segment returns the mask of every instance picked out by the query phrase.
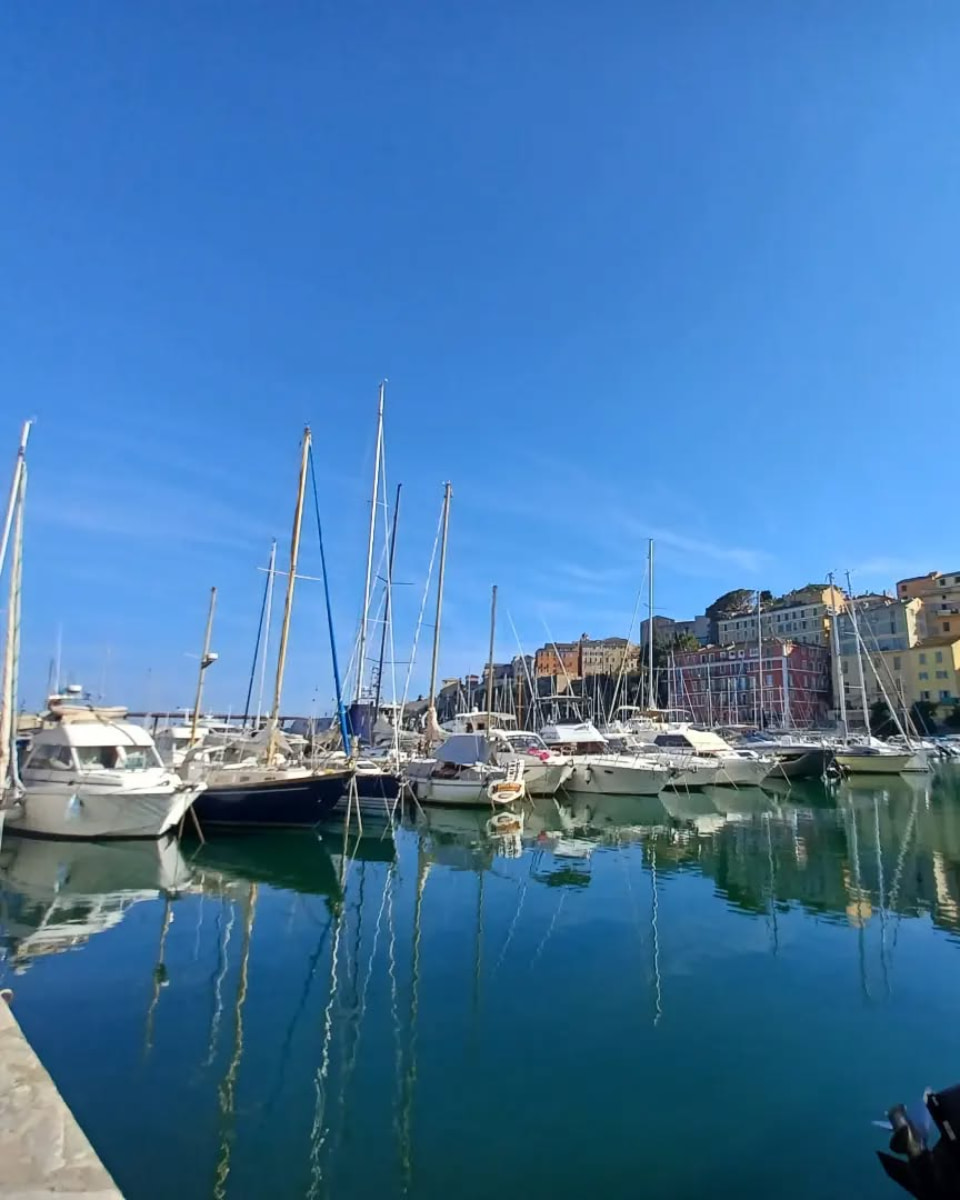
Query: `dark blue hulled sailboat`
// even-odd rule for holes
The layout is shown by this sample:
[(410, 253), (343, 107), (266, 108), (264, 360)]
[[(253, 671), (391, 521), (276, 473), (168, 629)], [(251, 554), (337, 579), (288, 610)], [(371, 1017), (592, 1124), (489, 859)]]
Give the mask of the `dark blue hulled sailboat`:
[[(312, 472), (311, 433), (308, 426), (304, 432), (287, 582), (272, 709), (265, 727), (219, 746), (197, 746), (188, 754), (183, 770), (188, 779), (195, 775), (207, 782), (194, 811), (201, 828), (216, 827), (251, 828), (312, 827), (334, 811), (348, 788), (355, 771), (352, 762), (329, 770), (315, 771), (301, 765), (290, 765), (292, 748), (279, 727), (279, 713), (299, 552), (304, 500), (308, 469)], [(204, 668), (215, 658), (209, 651), (212, 604), (200, 674), (201, 683)], [(334, 669), (342, 724), (345, 724), (334, 648)], [(329, 620), (329, 593), (324, 560), (323, 573)], [(199, 682), (195, 713), (199, 712), (201, 686)]]

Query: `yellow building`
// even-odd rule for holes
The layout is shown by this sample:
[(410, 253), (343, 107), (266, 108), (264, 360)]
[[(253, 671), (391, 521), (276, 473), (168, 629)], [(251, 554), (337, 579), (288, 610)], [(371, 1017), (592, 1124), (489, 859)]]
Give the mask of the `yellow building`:
[(899, 581), (897, 585), (897, 594), (900, 599), (919, 599), (922, 603), (925, 634), (929, 637), (960, 635), (960, 571), (943, 573), (935, 571), (928, 574)]
[[(864, 658), (864, 672), (868, 707), (884, 697), (877, 676), (883, 681), (883, 688), (902, 720), (902, 713), (918, 701), (928, 701), (938, 706), (938, 716), (942, 718), (960, 697), (960, 634), (927, 638), (906, 649), (875, 652), (870, 655), (875, 671)], [(856, 653), (840, 656), (840, 673), (847, 705), (848, 721), (852, 727), (864, 726), (863, 709)]]

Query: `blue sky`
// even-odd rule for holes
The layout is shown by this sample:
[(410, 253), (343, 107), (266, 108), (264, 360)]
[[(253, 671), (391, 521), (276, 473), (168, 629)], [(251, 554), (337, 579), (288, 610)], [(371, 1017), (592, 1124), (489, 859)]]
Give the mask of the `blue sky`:
[[(730, 586), (784, 589), (850, 566), (864, 587), (889, 586), (901, 574), (956, 567), (955, 554), (960, 182), (960, 8), (946, 3), (636, 3), (336, 4), (276, 3), (117, 5), (79, 1), (65, 6), (15, 5), (4, 13), (3, 150), (0, 435), (12, 458), (21, 418), (35, 415), (27, 522), (23, 699), (39, 702), (60, 623), (66, 668), (92, 690), (136, 707), (189, 705), (209, 585), (220, 587), (210, 706), (242, 705), (270, 537), (288, 541), (301, 426), (313, 426), (339, 639), (347, 655), (359, 613), (377, 382), (388, 376), (388, 484), (405, 483), (398, 559), (397, 658), (408, 652), (445, 478), (454, 484), (442, 674), (478, 667), (485, 657), (490, 584), (501, 586), (500, 658), (515, 651), (507, 611), (527, 648), (554, 638), (627, 632), (650, 534), (658, 539), (658, 610), (688, 617)], [(298, 595), (285, 709), (327, 708), (330, 678), (319, 587), (305, 582)], [(308, 522), (302, 570), (317, 574), (316, 534)]]

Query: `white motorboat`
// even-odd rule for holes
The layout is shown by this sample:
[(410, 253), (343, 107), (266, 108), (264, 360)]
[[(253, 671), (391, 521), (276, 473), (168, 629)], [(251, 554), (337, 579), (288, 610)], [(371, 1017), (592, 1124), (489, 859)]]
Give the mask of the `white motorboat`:
[(5, 827), (9, 832), (34, 837), (93, 839), (157, 838), (177, 827), (203, 788), (203, 783), (186, 783), (164, 767), (147, 730), (123, 719), (126, 710), (67, 704), (54, 697), (47, 722), (34, 734), (19, 773), (22, 786), (12, 789)]
[(517, 755), (508, 763), (498, 762), (494, 742), (484, 734), (454, 734), (440, 745), (432, 759), (413, 760), (404, 767), (405, 782), (419, 803), (459, 806), (486, 807), (519, 797), (514, 788), (504, 789), (502, 795), (497, 786), (502, 783), (516, 784), (522, 781), (523, 764)]
[(669, 753), (678, 767), (685, 768), (685, 755), (702, 763), (716, 762), (718, 769), (712, 783), (731, 786), (758, 786), (776, 767), (776, 760), (771, 756), (763, 756), (747, 749), (735, 749), (714, 732), (695, 729), (689, 726), (658, 734), (653, 742), (654, 746)]
[(665, 763), (645, 754), (618, 754), (611, 749), (606, 739), (590, 720), (565, 723), (559, 722), (544, 726), (541, 732), (543, 740), (552, 751), (571, 755), (573, 772), (563, 787), (574, 794), (655, 796), (672, 781), (675, 772)]

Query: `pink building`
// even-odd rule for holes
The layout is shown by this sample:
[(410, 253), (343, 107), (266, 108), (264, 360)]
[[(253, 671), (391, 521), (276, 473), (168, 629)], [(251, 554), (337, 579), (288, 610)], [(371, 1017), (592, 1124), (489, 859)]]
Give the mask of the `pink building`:
[(696, 723), (709, 725), (748, 724), (765, 727), (809, 727), (828, 719), (831, 702), (830, 654), (828, 647), (769, 638), (763, 642), (762, 674), (758, 669), (758, 644), (744, 643), (726, 646), (709, 646), (696, 651), (677, 652), (670, 681), (670, 706), (689, 711)]

